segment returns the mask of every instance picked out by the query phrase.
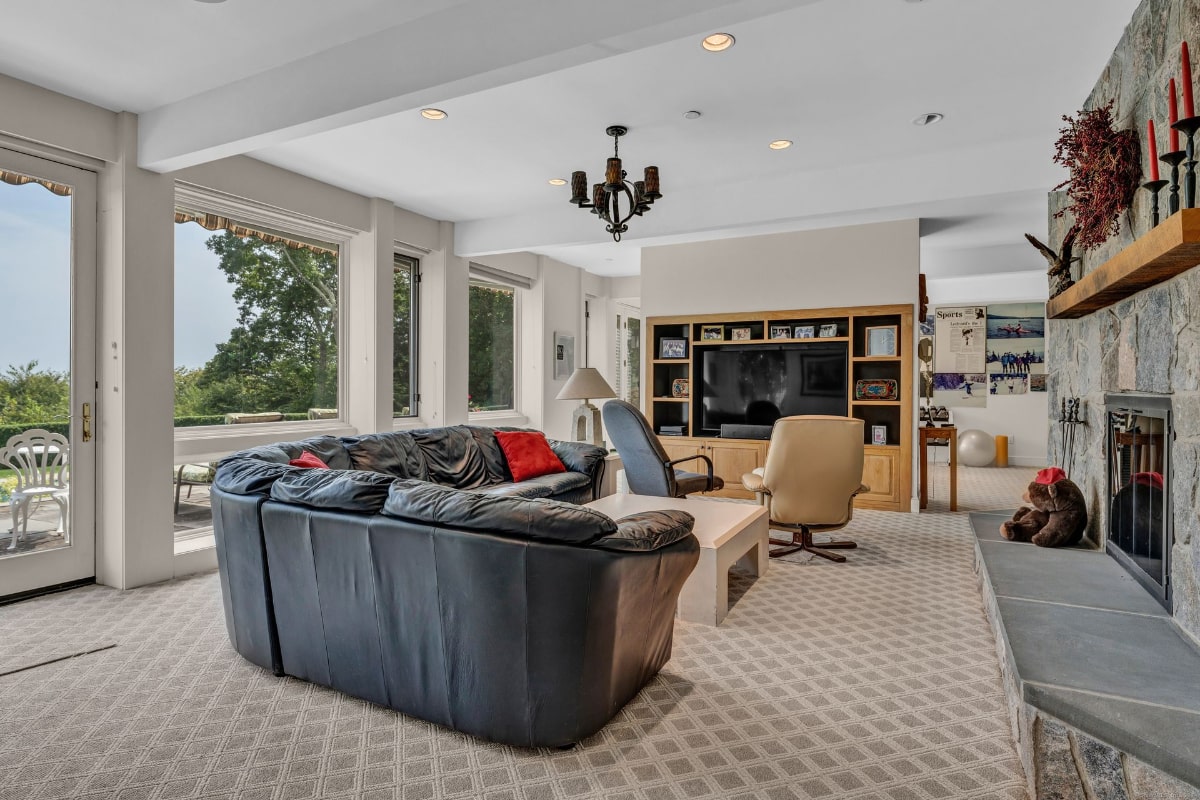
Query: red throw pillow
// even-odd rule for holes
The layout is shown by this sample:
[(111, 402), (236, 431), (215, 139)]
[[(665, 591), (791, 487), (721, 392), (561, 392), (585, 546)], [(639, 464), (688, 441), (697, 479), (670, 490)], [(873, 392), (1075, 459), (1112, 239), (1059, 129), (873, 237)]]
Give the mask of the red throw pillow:
[(520, 482), (543, 475), (566, 472), (565, 466), (550, 448), (545, 436), (539, 431), (497, 431), (495, 435), (498, 443), (504, 453), (514, 480)]
[(304, 451), (300, 457), (290, 460), (289, 465), (302, 468), (313, 469), (329, 469), (329, 466), (314, 454), (308, 451)]

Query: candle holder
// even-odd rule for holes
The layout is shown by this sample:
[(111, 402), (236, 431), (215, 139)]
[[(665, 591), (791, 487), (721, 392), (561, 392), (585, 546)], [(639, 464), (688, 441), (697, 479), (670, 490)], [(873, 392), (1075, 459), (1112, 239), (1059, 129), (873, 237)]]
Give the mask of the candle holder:
[(1164, 179), (1145, 182), (1141, 187), (1150, 192), (1151, 198), (1151, 210), (1152, 228), (1157, 226), (1160, 221), (1159, 196), (1159, 191), (1170, 183)]
[(1187, 157), (1186, 151), (1181, 150), (1161, 154), (1158, 160), (1170, 166), (1171, 172), (1169, 198), (1169, 215), (1175, 214), (1179, 209), (1180, 205), (1179, 192), (1180, 188), (1179, 177), (1179, 165), (1184, 162)]
[(1184, 208), (1196, 208), (1196, 181), (1195, 134), (1200, 128), (1200, 116), (1193, 116), (1178, 120), (1172, 127), (1186, 135), (1187, 139), (1184, 178)]

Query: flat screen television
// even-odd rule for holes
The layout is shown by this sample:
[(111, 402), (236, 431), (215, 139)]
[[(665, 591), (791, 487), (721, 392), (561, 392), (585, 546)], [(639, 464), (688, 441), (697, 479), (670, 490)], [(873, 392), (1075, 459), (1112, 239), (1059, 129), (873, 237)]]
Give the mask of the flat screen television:
[(703, 350), (700, 361), (701, 370), (698, 391), (701, 436), (718, 436), (722, 425), (770, 425), (781, 416), (817, 414), (847, 416), (848, 344), (844, 342), (813, 342), (778, 345), (724, 346)]

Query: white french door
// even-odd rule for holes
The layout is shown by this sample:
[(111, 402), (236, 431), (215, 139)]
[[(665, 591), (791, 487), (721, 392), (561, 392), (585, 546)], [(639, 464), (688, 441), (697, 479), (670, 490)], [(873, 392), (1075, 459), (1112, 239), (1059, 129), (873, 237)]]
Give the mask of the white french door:
[(97, 208), (96, 173), (0, 147), (0, 598), (90, 578), (95, 575), (96, 355), (96, 240)]

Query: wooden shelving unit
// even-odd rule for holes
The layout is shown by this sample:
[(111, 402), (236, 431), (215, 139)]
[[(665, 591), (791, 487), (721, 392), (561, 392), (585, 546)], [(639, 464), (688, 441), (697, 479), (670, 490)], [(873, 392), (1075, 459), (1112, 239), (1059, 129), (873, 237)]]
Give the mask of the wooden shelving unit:
[(1200, 264), (1200, 209), (1184, 209), (1169, 217), (1067, 290), (1048, 301), (1047, 316), (1056, 319), (1079, 318), (1116, 303), (1148, 287), (1167, 280)]
[[(847, 385), (847, 413), (865, 421), (865, 456), (863, 482), (871, 486), (871, 492), (856, 498), (856, 507), (908, 512), (912, 481), (912, 444), (913, 414), (911, 381), (913, 346), (913, 309), (911, 305), (891, 305), (647, 318), (646, 374), (649, 385), (646, 415), (653, 429), (661, 433), (663, 426), (682, 426), (685, 436), (660, 435), (660, 441), (672, 459), (701, 453), (713, 459), (715, 473), (727, 483), (720, 495), (749, 499), (753, 495), (741, 488), (741, 475), (764, 464), (768, 442), (760, 440), (732, 439), (701, 435), (694, 421), (698, 419), (699, 401), (693, 386), (688, 398), (671, 397), (671, 384), (677, 379), (692, 379), (699, 370), (700, 357), (706, 348), (730, 344), (760, 346), (814, 342), (844, 342), (848, 344)], [(899, 385), (899, 400), (854, 400), (854, 386), (857, 379), (895, 379)], [(897, 328), (897, 352), (895, 356), (866, 356), (866, 328), (891, 325)], [(769, 338), (772, 324), (780, 328), (785, 324), (791, 327), (837, 325), (837, 337)], [(686, 340), (685, 358), (657, 359), (663, 338)], [(885, 425), (889, 436), (885, 445), (871, 444), (871, 425)], [(700, 335), (704, 326), (723, 326), (723, 339), (705, 339)], [(750, 328), (750, 339), (731, 339), (733, 328)]]

